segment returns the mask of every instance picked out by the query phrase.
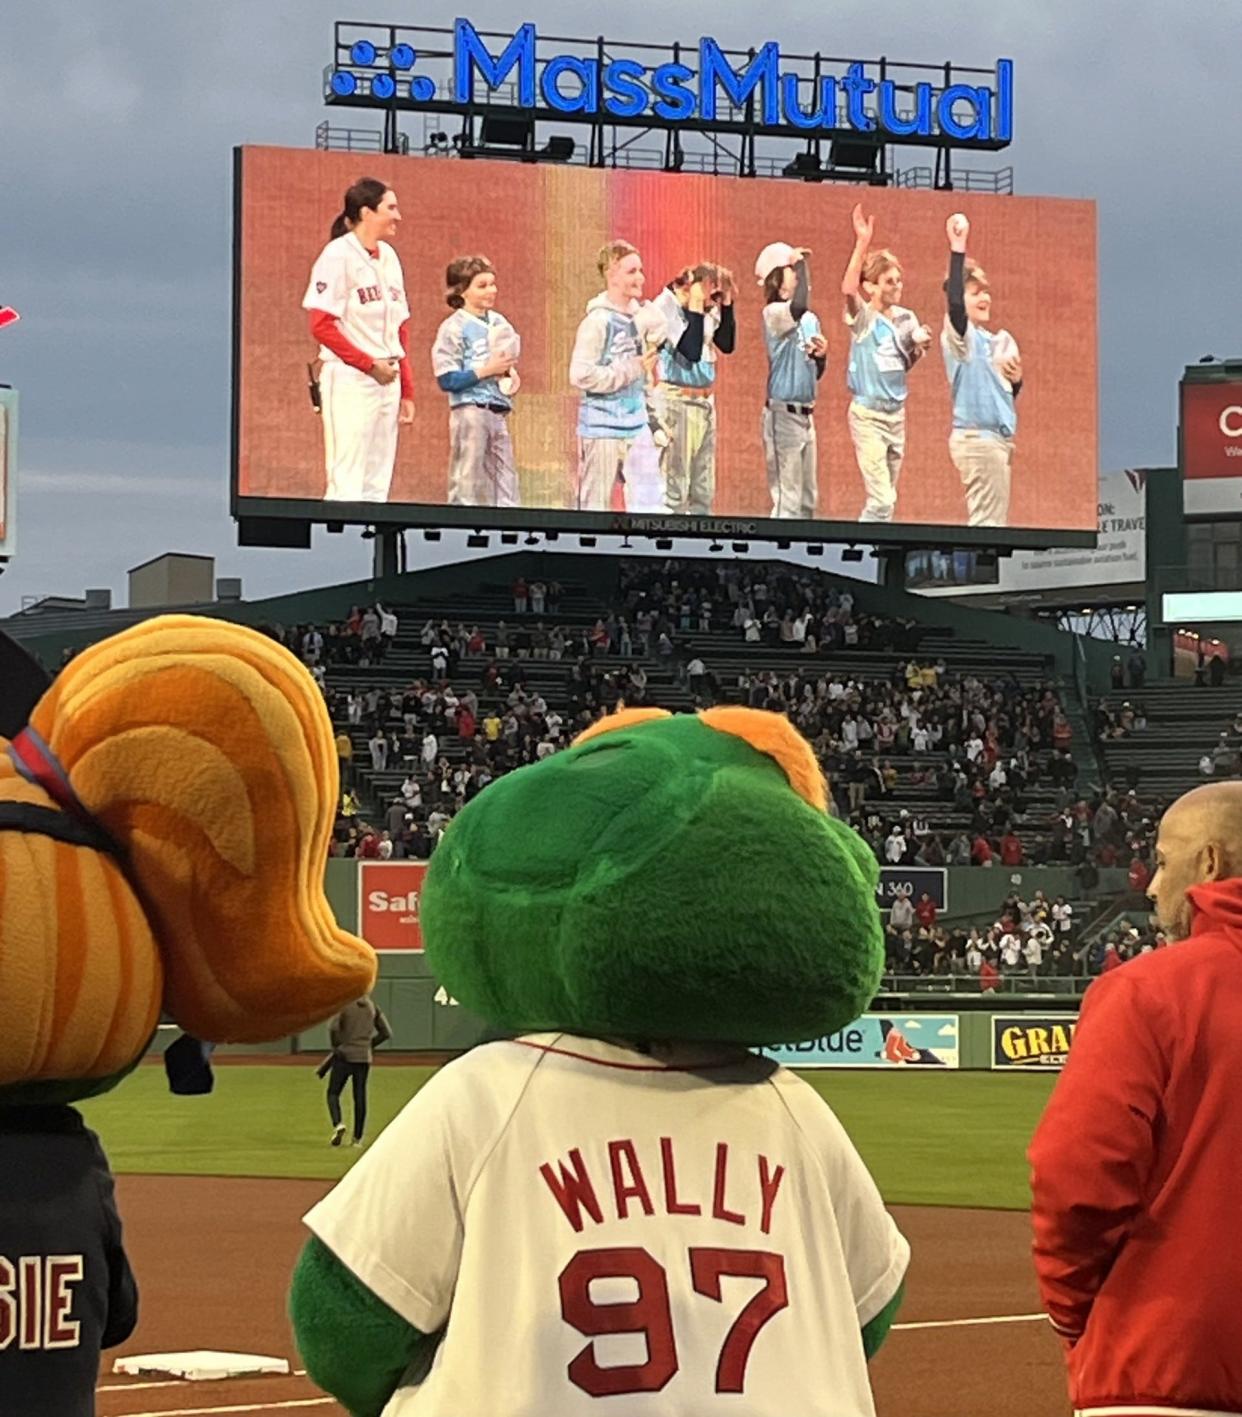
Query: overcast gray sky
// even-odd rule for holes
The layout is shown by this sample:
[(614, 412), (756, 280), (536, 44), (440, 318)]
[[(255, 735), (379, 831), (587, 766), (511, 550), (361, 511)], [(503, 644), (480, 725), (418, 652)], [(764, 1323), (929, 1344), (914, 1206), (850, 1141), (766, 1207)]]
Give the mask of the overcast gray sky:
[[(228, 508), (231, 147), (242, 142), (313, 146), (323, 66), (330, 60), (333, 19), (450, 23), (456, 10), (340, 0), (107, 0), (10, 0), (0, 22), (0, 129), (5, 189), (0, 205), (0, 302), (20, 309), (23, 322), (0, 332), (0, 380), (21, 390), (22, 443), (17, 557), (0, 580), (0, 616), (18, 610), (24, 598), (109, 585), (123, 605), (125, 570), (168, 549), (216, 556), (217, 574), (242, 576), (246, 598), (368, 574), (369, 542), (317, 533), (313, 552), (239, 550)], [(1175, 457), (1176, 383), (1181, 366), (1205, 354), (1242, 355), (1242, 200), (1237, 135), (1242, 129), (1242, 0), (1175, 6), (1171, 0), (1066, 0), (812, 5), (770, 0), (764, 6), (722, 5), (710, 29), (724, 44), (742, 47), (777, 38), (786, 49), (986, 65), (1002, 55), (1017, 61), (1016, 141), (1009, 151), (1019, 193), (1097, 198), (1100, 233), (1101, 443), (1104, 466), (1164, 465)], [(525, 8), (482, 0), (460, 8), (481, 27), (509, 30), (526, 18), (552, 33), (608, 32), (610, 39), (697, 40), (704, 9), (681, 0), (644, 0), (588, 15), (568, 0), (532, 0)]]

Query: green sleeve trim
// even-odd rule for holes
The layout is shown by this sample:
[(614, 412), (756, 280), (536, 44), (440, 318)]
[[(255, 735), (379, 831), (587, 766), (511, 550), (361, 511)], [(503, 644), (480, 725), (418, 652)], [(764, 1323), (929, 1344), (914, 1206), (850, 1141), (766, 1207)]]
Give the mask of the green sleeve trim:
[(312, 1237), (303, 1249), (294, 1273), (289, 1298), (289, 1310), (297, 1345), (309, 1377), (339, 1401), (353, 1417), (378, 1417), (407, 1373), (415, 1380), (428, 1369), (440, 1337), (422, 1334), (363, 1285), (318, 1238)]
[(885, 1307), (868, 1323), (862, 1327), (862, 1337), (865, 1356), (868, 1361), (877, 1353), (888, 1335), (903, 1300), (905, 1284), (904, 1279), (893, 1297)]

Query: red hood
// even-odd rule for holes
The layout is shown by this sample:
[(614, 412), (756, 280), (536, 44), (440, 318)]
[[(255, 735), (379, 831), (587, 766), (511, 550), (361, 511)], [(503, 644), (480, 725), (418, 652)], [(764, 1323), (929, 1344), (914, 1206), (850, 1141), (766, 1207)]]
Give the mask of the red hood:
[(1187, 894), (1193, 909), (1192, 936), (1214, 930), (1242, 931), (1242, 876), (1189, 888)]

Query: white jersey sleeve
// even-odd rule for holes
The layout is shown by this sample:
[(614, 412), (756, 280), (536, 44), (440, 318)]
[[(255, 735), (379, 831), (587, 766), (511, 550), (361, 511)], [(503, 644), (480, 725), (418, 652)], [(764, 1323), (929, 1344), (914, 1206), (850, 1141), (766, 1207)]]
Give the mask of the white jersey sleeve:
[[(461, 1261), (465, 1212), (473, 1185), (520, 1098), (520, 1086), (497, 1088), (491, 1072), (478, 1064), (485, 1049), (478, 1049), (441, 1069), (422, 1088), (332, 1192), (306, 1215), (305, 1224), (366, 1287), (421, 1333), (436, 1333), (447, 1321)], [(532, 1053), (518, 1083), (534, 1070), (540, 1055)]]
[(607, 340), (609, 315), (604, 309), (596, 309), (589, 311), (579, 326), (571, 359), (569, 378), (573, 387), (590, 394), (612, 394), (620, 391), (642, 376), (642, 363), (637, 356), (619, 359), (610, 365), (601, 363)]
[(335, 239), (326, 245), (314, 264), (302, 306), (305, 310), (320, 310), (341, 319), (346, 315), (349, 296), (349, 283), (347, 277), (346, 260), (342, 246)]
[(776, 301), (764, 306), (763, 317), (767, 330), (774, 339), (781, 338), (793, 333), (798, 329), (798, 322), (793, 319), (791, 301)]
[(808, 1084), (784, 1070), (779, 1080), (780, 1092), (796, 1125), (803, 1133), (822, 1168), (835, 1215), (860, 1329), (870, 1322), (895, 1298), (909, 1265), (910, 1247), (883, 1203), (875, 1183), (849, 1137), (831, 1109)]
[(859, 342), (865, 339), (872, 330), (875, 320), (875, 308), (857, 296), (854, 306), (847, 300), (842, 318), (846, 326), (850, 328), (853, 340)]
[(406, 293), (403, 270), (399, 257), (395, 249), (387, 243), (380, 241), (381, 268), (388, 285), (388, 304), (399, 331), (400, 326), (410, 319), (411, 313)]
[(464, 343), (459, 312), (455, 311), (439, 327), (431, 352), (433, 375), (438, 378), (442, 375), (467, 368)]

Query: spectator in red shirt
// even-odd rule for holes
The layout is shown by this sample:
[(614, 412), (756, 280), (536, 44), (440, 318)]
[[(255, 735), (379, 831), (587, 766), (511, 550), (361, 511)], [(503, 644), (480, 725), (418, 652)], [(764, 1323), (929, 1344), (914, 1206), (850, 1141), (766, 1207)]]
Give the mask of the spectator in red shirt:
[(921, 926), (929, 930), (934, 928), (937, 917), (937, 908), (928, 893), (924, 892), (921, 897), (915, 909), (915, 913)]
[(980, 968), (979, 975), (981, 992), (992, 992), (999, 988), (1001, 981), (1001, 976), (995, 964), (992, 960), (985, 957)]
[(360, 840), (357, 853), (358, 857), (366, 859), (378, 859), (380, 855), (380, 836), (372, 827), (368, 827)]
[(475, 734), (477, 726), (475, 718), (468, 707), (460, 706), (457, 713), (457, 730), (459, 738), (466, 742), (472, 740)]
[(1002, 865), (1016, 867), (1022, 864), (1024, 856), (1024, 850), (1021, 839), (1010, 829), (1000, 840), (1000, 856)]
[(1198, 788), (1173, 805), (1159, 826), (1155, 875), (1149, 887), (1159, 921), (1177, 948), (1145, 953), (1089, 986), (1065, 1067), (1031, 1145), (1035, 1261), (1044, 1307), (1067, 1346), (1072, 1405), (1076, 1410), (1139, 1414), (1242, 1413), (1242, 1250), (1227, 1238), (1237, 1231), (1237, 1161), (1242, 1152), (1242, 1105), (1237, 1086), (1242, 1059), (1242, 784), (1226, 782)]
[(991, 846), (986, 836), (980, 834), (975, 839), (972, 847), (971, 856), (974, 865), (991, 867), (993, 863), (993, 854)]
[(1118, 968), (1124, 963), (1114, 942), (1110, 941), (1106, 946), (1105, 953), (1101, 968), (1103, 973), (1108, 973)]
[(1135, 856), (1130, 863), (1128, 875), (1129, 887), (1132, 892), (1145, 894), (1150, 881), (1150, 874), (1147, 866), (1141, 857)]

